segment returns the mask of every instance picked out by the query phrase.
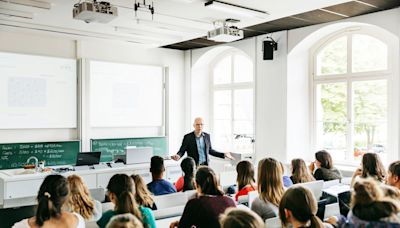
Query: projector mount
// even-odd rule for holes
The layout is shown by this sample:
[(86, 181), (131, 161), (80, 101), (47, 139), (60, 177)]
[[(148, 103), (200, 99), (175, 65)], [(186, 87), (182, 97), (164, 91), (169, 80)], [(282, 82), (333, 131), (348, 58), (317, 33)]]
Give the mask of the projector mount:
[(154, 3), (152, 2), (150, 6), (150, 4), (146, 4), (146, 0), (143, 0), (143, 3), (138, 2), (135, 0), (134, 6), (135, 16), (136, 18), (137, 16), (137, 11), (142, 8), (150, 11), (150, 12), (152, 16), (152, 20), (153, 20), (154, 14)]

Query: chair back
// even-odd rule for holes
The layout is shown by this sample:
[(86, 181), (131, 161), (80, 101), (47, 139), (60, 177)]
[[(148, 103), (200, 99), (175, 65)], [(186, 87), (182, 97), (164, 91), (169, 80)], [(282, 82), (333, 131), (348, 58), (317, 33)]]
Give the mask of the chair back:
[(313, 194), (317, 201), (321, 198), (322, 194), (322, 190), (324, 181), (320, 180), (319, 181), (315, 181), (303, 183), (296, 184), (293, 186), (299, 185), (309, 189)]

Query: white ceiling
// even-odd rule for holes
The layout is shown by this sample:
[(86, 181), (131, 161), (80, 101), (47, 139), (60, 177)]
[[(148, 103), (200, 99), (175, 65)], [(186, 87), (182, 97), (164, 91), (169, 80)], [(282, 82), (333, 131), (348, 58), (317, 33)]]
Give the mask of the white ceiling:
[[(87, 23), (72, 18), (73, 5), (80, 0), (17, 0), (25, 2), (33, 1), (51, 2), (50, 10), (10, 3), (11, 0), (0, 0), (0, 30), (5, 29), (31, 29), (39, 31), (56, 33), (68, 36), (89, 37), (126, 41), (153, 46), (161, 46), (188, 40), (206, 35), (207, 31), (213, 29), (213, 21), (229, 18), (240, 19), (239, 23), (235, 25), (241, 28), (312, 10), (351, 1), (349, 0), (237, 0), (228, 0), (224, 1), (233, 4), (269, 12), (266, 18), (246, 17), (212, 9), (204, 6), (205, 0), (154, 0), (155, 15), (152, 21), (150, 11), (140, 10), (135, 18), (134, 0), (110, 0), (109, 2), (118, 8), (118, 17), (107, 24), (93, 23)], [(8, 10), (11, 15), (13, 10), (33, 13), (33, 19), (29, 19), (2, 15), (1, 13)], [(147, 5), (152, 1), (146, 0)], [(136, 0), (142, 4), (143, 0)]]

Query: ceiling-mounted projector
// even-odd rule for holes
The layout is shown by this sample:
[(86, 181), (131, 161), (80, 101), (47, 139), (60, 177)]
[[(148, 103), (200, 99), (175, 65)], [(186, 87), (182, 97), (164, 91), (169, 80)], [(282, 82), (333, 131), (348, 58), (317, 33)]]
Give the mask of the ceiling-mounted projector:
[(214, 26), (217, 24), (222, 24), (217, 28), (208, 32), (207, 37), (208, 40), (212, 40), (218, 42), (230, 42), (242, 39), (244, 37), (243, 33), (244, 32), (235, 26), (229, 26), (228, 23), (235, 23), (239, 22), (239, 20), (233, 19), (227, 19), (224, 21), (218, 21), (214, 22)]
[(113, 6), (108, 2), (103, 1), (97, 2), (96, 0), (90, 1), (88, 0), (75, 4), (73, 10), (73, 18), (76, 19), (85, 21), (87, 23), (94, 22), (103, 23), (107, 23), (116, 18), (117, 16), (117, 8)]

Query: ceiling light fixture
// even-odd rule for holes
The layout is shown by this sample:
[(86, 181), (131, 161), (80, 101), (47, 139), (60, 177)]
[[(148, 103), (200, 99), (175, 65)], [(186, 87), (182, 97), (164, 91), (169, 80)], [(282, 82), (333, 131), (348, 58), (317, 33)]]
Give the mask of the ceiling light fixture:
[(269, 14), (268, 12), (250, 8), (225, 2), (214, 0), (212, 0), (205, 3), (206, 7), (225, 12), (247, 17), (253, 17), (262, 18), (260, 19), (266, 18)]
[(37, 0), (0, 0), (1, 2), (5, 2), (11, 4), (21, 5), (26, 6), (39, 8), (43, 9), (47, 9), (47, 10), (51, 9), (51, 3)]
[(27, 19), (33, 19), (33, 13), (29, 12), (20, 11), (8, 9), (0, 8), (0, 16), (15, 17)]
[(178, 36), (166, 35), (160, 34), (156, 34), (153, 32), (149, 32), (143, 31), (136, 29), (129, 28), (117, 26), (116, 25), (115, 30), (116, 32), (120, 32), (119, 33), (128, 35), (133, 36), (144, 39), (167, 42), (172, 41), (176, 42), (177, 40), (181, 41), (182, 37)]
[(136, 19), (136, 23), (139, 25), (148, 26), (156, 29), (168, 31), (172, 32), (176, 31), (177, 32), (193, 34), (199, 34), (203, 35), (208, 31), (197, 27), (196, 28), (183, 26), (165, 23), (156, 21), (141, 19)]

